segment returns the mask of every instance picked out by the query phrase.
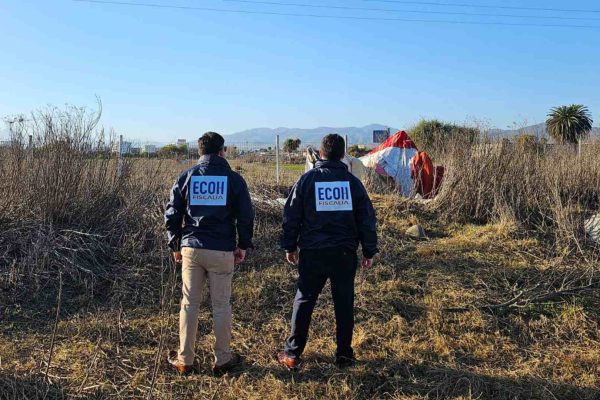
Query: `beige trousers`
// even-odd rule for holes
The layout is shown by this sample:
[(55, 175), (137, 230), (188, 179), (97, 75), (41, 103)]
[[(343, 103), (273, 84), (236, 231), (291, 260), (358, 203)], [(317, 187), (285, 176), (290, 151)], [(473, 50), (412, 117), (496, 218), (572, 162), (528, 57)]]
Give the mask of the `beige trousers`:
[(232, 318), (232, 312), (230, 303), (232, 278), (234, 266), (234, 257), (233, 252), (218, 251), (183, 247), (182, 252), (183, 261), (182, 266), (182, 297), (179, 320), (179, 327), (180, 345), (178, 355), (179, 360), (186, 365), (192, 365), (195, 357), (195, 347), (198, 325), (199, 307), (203, 300), (205, 282), (208, 281), (213, 318), (213, 328), (216, 339), (214, 347), (215, 365), (222, 365), (229, 361), (232, 357), (230, 349)]

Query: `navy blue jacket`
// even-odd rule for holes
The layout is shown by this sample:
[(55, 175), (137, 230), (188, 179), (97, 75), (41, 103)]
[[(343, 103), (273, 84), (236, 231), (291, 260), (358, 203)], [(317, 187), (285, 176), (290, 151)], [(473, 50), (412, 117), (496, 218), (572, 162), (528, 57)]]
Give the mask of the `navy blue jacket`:
[(282, 248), (289, 252), (296, 251), (298, 247), (302, 249), (320, 249), (336, 247), (356, 251), (360, 241), (364, 257), (371, 258), (378, 252), (377, 245), (376, 222), (375, 212), (366, 190), (360, 180), (350, 173), (346, 165), (340, 161), (325, 161), (317, 162), (315, 168), (304, 174), (293, 187), (284, 208)]
[(236, 247), (236, 229), (238, 238), (237, 247), (244, 249), (252, 247), (253, 227), (255, 216), (246, 182), (238, 173), (232, 171), (227, 161), (218, 155), (205, 155), (200, 158), (197, 165), (183, 173), (174, 184), (165, 213), (165, 223), (168, 235), (169, 247), (174, 251), (179, 251), (181, 247), (188, 247), (222, 251), (233, 251)]

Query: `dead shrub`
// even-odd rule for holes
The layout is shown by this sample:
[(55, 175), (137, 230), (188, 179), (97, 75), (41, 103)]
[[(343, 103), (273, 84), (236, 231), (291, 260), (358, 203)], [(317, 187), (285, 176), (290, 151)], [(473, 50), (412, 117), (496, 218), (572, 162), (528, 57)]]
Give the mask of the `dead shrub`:
[(1, 282), (15, 287), (24, 282), (37, 282), (37, 287), (42, 287), (44, 282), (55, 280), (60, 270), (64, 273), (67, 283), (87, 285), (98, 280), (110, 283), (117, 273), (116, 266), (124, 261), (134, 260), (137, 265), (144, 262), (144, 255), (155, 257), (156, 240), (162, 236), (157, 223), (166, 192), (157, 168), (151, 171), (141, 170), (139, 165), (130, 160), (123, 160), (120, 169), (116, 158), (110, 151), (111, 140), (98, 125), (101, 109), (96, 112), (74, 107), (63, 109), (52, 108), (33, 113), (30, 118), (19, 117), (16, 124), (11, 124), (11, 145), (4, 148), (0, 164), (0, 229), (3, 233), (0, 239), (0, 263), (10, 266), (2, 269)]
[(472, 146), (458, 146), (448, 151), (445, 157), (446, 172), (445, 181), (439, 195), (433, 204), (435, 209), (447, 219), (459, 221), (473, 221), (483, 223), (511, 218), (523, 227), (554, 238), (556, 243), (562, 246), (572, 247), (584, 240), (583, 221), (585, 216), (598, 210), (600, 195), (600, 158), (591, 151), (585, 152), (579, 157), (570, 146), (556, 146), (540, 151), (536, 148), (513, 145), (505, 141), (484, 143)]

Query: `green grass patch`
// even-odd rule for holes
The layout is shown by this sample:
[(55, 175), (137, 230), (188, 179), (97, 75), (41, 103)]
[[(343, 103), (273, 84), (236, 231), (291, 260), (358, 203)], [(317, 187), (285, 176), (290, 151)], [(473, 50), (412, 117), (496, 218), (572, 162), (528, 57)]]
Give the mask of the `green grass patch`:
[(288, 171), (299, 172), (304, 172), (305, 165), (303, 164), (283, 164), (283, 166), (284, 170)]

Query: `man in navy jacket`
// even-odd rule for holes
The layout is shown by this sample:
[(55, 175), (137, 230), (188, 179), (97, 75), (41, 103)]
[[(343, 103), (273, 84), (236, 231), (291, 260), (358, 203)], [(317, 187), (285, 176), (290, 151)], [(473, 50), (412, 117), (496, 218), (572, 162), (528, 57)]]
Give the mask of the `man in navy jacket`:
[(241, 363), (241, 357), (230, 350), (232, 315), (230, 302), (231, 286), (234, 264), (244, 261), (247, 249), (252, 247), (254, 212), (246, 183), (242, 177), (231, 169), (224, 157), (226, 149), (223, 136), (213, 132), (207, 132), (198, 141), (200, 158), (198, 164), (182, 174), (174, 184), (165, 214), (165, 220), (169, 245), (174, 253), (175, 262), (182, 263), (182, 297), (179, 320), (180, 350), (170, 352), (168, 362), (181, 373), (191, 373), (195, 356), (194, 352), (198, 323), (199, 307), (202, 301), (203, 287), (208, 280), (214, 321), (215, 345), (215, 363), (213, 369), (216, 374), (225, 373)]
[(314, 169), (304, 174), (294, 186), (288, 198), (284, 209), (282, 246), (286, 253), (288, 263), (298, 264), (299, 273), (298, 288), (294, 303), (290, 335), (286, 341), (284, 351), (278, 354), (278, 361), (292, 371), (297, 369), (306, 344), (311, 316), (318, 297), (328, 279), (330, 279), (336, 319), (336, 364), (341, 367), (352, 365), (355, 359), (351, 345), (354, 320), (353, 306), (354, 300), (354, 280), (358, 261), (356, 253), (360, 242), (363, 254), (362, 267), (371, 268), (374, 256), (377, 252), (376, 218), (373, 206), (365, 189), (360, 180), (350, 173), (342, 161), (345, 151), (344, 139), (335, 133), (324, 137), (321, 144), (320, 155), (323, 160), (318, 162)]

